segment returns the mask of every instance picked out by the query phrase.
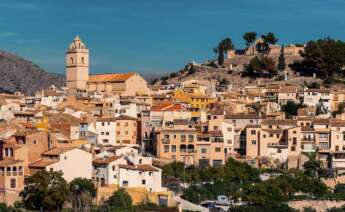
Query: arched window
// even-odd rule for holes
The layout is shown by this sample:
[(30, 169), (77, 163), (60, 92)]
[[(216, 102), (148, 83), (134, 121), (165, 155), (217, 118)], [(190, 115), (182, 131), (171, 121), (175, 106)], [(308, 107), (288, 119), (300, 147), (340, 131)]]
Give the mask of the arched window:
[(139, 159), (139, 164), (142, 164), (142, 159)]
[(81, 60), (82, 64), (86, 63), (85, 62), (84, 57), (82, 57)]
[(73, 64), (73, 57), (70, 57), (70, 63)]

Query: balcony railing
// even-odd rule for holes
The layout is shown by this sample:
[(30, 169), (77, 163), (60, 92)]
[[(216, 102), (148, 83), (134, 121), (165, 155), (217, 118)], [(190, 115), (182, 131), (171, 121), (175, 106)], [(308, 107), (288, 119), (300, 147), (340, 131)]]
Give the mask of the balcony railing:
[(22, 176), (23, 175), (23, 171), (0, 171), (0, 176)]

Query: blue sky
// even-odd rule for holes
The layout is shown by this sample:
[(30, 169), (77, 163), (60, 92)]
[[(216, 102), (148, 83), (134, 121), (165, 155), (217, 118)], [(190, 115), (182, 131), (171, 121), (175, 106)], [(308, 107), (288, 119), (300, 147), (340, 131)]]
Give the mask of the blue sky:
[(15, 53), (39, 65), (49, 72), (64, 73), (64, 53), (68, 45), (78, 33), (91, 50), (91, 73), (136, 71), (141, 72), (167, 72), (176, 71), (192, 60), (199, 62), (216, 57), (211, 50), (221, 38), (231, 37), (237, 47), (243, 47), (242, 34), (247, 31), (255, 31), (260, 34), (271, 31), (277, 34), (280, 43), (301, 43), (309, 40), (328, 36), (338, 39), (345, 39), (345, 21), (344, 14), (345, 0), (244, 0), (240, 1), (230, 0), (61, 0), (0, 0), (0, 49)]

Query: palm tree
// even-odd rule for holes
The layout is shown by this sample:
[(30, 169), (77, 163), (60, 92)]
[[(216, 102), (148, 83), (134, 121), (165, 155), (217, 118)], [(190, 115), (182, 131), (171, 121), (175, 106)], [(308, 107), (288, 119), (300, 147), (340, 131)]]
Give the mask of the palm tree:
[[(249, 49), (250, 45), (252, 45), (256, 39), (257, 33), (255, 32), (246, 32), (243, 36), (243, 38), (246, 42), (247, 51)], [(255, 47), (253, 47), (252, 49), (252, 53), (254, 56)]]
[(219, 65), (223, 65), (224, 61), (224, 56), (227, 51), (234, 49), (234, 45), (231, 39), (230, 38), (226, 38), (219, 42), (217, 47), (213, 48), (213, 50), (217, 55), (218, 53), (218, 63)]
[(305, 175), (306, 174), (313, 177), (319, 177), (319, 173), (321, 172), (321, 164), (320, 160), (317, 159), (317, 154), (315, 151), (314, 153), (306, 154), (307, 158), (308, 156), (308, 161), (306, 161), (303, 165)]

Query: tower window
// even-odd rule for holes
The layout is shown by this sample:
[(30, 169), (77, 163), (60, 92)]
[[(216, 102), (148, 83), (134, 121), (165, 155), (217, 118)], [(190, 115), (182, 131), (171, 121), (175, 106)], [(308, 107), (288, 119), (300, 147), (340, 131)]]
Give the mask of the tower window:
[(70, 57), (70, 63), (73, 64), (73, 59), (74, 58)]
[(85, 63), (84, 58), (83, 56), (81, 59), (82, 64), (84, 64)]

